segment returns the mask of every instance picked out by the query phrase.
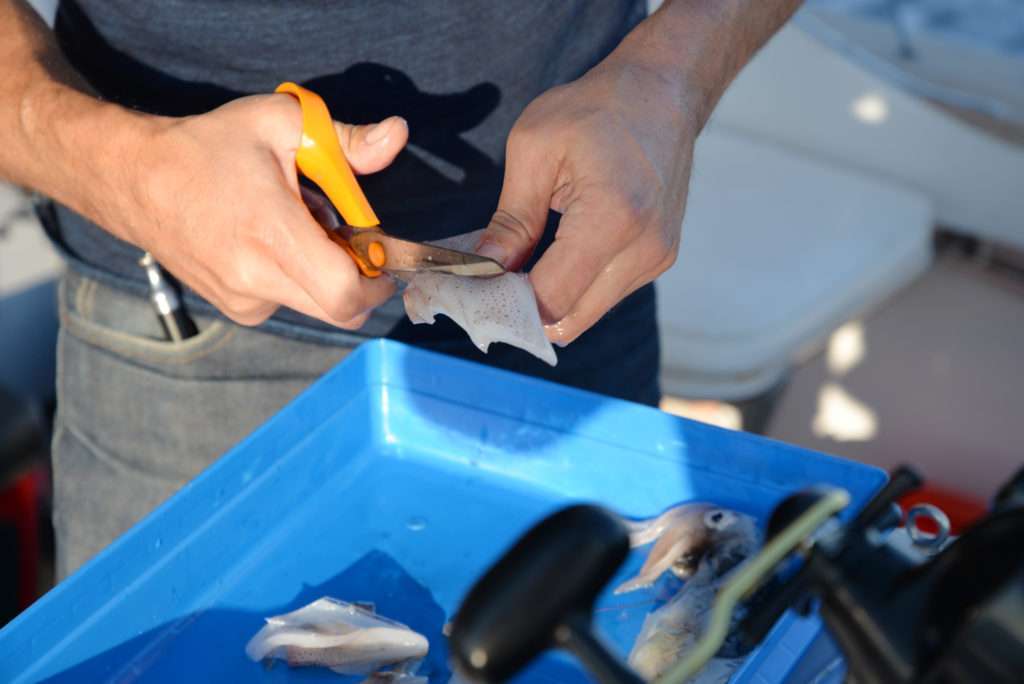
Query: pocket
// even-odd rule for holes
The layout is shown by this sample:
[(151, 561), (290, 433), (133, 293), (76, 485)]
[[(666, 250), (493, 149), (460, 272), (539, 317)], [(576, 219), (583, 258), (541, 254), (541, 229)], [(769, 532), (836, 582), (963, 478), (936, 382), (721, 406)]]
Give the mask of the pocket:
[(161, 478), (174, 480), (189, 479), (345, 357), (351, 348), (308, 343), (264, 332), (208, 316), (195, 319), (200, 333), (179, 343), (157, 338), (163, 331), (148, 301), (69, 270), (61, 282), (60, 297), (62, 328), (58, 345), (58, 409), (64, 424), (111, 462)]
[(195, 319), (199, 334), (182, 341), (171, 341), (166, 339), (155, 310), (147, 299), (112, 287), (68, 269), (60, 282), (59, 303), (61, 323), (67, 333), (89, 344), (144, 364), (153, 364), (162, 366), (187, 365), (206, 357), (228, 342), (238, 327), (218, 318), (200, 317)]

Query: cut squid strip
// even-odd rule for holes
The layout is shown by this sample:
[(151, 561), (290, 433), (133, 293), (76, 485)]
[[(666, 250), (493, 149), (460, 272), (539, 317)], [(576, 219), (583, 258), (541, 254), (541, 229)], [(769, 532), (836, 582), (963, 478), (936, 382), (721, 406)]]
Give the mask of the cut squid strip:
[(325, 597), (289, 614), (267, 618), (265, 626), (247, 643), (246, 652), (251, 660), (283, 659), (292, 667), (321, 666), (345, 675), (370, 675), (366, 682), (387, 681), (414, 684), (426, 681), (412, 674), (428, 651), (429, 645), (426, 638), (402, 624), (380, 616), (364, 607)]
[[(520, 273), (508, 273), (492, 278), (477, 278), (438, 273), (421, 272), (411, 276), (403, 296), (406, 313), (414, 324), (433, 324), (438, 313), (447, 316), (463, 329), (478, 348), (485, 353), (493, 342), (502, 342), (524, 350), (552, 366), (558, 364), (554, 348), (545, 335), (532, 286), (527, 275)], [(431, 243), (438, 246), (470, 252), (474, 250), (482, 231), (467, 234)]]

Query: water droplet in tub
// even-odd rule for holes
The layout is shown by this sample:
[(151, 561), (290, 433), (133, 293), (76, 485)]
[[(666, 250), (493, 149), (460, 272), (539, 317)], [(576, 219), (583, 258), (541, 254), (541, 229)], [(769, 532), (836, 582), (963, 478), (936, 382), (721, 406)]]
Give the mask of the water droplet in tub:
[(153, 545), (154, 549), (160, 549), (162, 545), (162, 539), (158, 538), (153, 542)]
[(414, 517), (409, 519), (407, 523), (407, 527), (410, 531), (417, 532), (421, 531), (425, 529), (427, 525), (427, 521), (421, 517)]

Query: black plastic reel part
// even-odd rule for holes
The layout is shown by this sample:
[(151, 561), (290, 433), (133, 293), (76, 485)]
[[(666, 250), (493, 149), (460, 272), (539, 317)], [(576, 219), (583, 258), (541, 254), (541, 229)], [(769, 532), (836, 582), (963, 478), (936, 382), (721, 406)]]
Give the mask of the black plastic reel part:
[[(921, 484), (915, 472), (902, 467), (852, 522), (821, 532), (801, 563), (787, 562), (746, 604), (739, 634), (746, 649), (758, 644), (787, 609), (809, 612), (817, 604), (825, 624), (846, 658), (849, 681), (859, 684), (896, 683), (990, 682), (997, 684), (1024, 681), (1024, 544), (1024, 468), (996, 496), (992, 513), (928, 561), (916, 560), (889, 543), (886, 533), (900, 522), (893, 508), (898, 499)], [(591, 624), (594, 601), (629, 554), (629, 533), (617, 515), (597, 506), (579, 505), (557, 512), (531, 529), (472, 589), (452, 624), (452, 653), (458, 669), (471, 682), (506, 681), (547, 648), (562, 647), (574, 653), (601, 684), (635, 684), (642, 681), (593, 635)], [(769, 539), (820, 500), (821, 489), (794, 493), (778, 505), (768, 524)]]
[[(897, 499), (918, 486), (920, 479), (913, 471), (902, 467), (852, 522), (834, 534), (820, 538), (799, 569), (785, 577), (776, 576), (762, 600), (751, 605), (740, 632), (750, 642), (760, 642), (783, 612), (812, 598), (820, 602), (821, 617), (846, 658), (849, 680), (858, 684), (966, 682), (1024, 682), (1024, 543), (1024, 468), (995, 495), (993, 512), (932, 558), (922, 563), (887, 543), (885, 533), (899, 520), (892, 512)], [(817, 501), (820, 493), (813, 490), (792, 495), (777, 507), (769, 524), (769, 535), (776, 533)]]
[(553, 647), (565, 648), (581, 660), (598, 682), (638, 684), (643, 681), (595, 637), (591, 624), (595, 600), (630, 554), (629, 531), (618, 516), (598, 506), (579, 504), (560, 510), (534, 526), (480, 579), (465, 598), (452, 623), (450, 643), (456, 667), (465, 678), (478, 682), (500, 682), (512, 677), (542, 652)]

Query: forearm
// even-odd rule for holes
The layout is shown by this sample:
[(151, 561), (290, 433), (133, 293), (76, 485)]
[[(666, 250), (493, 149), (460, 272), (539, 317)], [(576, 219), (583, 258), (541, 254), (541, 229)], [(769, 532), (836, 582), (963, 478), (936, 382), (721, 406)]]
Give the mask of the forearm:
[(106, 198), (123, 189), (128, 165), (133, 162), (132, 145), (146, 128), (146, 117), (100, 100), (92, 95), (84, 82), (64, 60), (48, 27), (23, 0), (0, 0), (0, 178), (50, 196), (95, 220), (102, 219)]
[(656, 72), (668, 85), (676, 88), (686, 107), (695, 113), (699, 128), (703, 126), (726, 88), (749, 60), (792, 15), (801, 4), (801, 0), (665, 0), (664, 4), (632, 32), (613, 53), (612, 59), (624, 59)]

